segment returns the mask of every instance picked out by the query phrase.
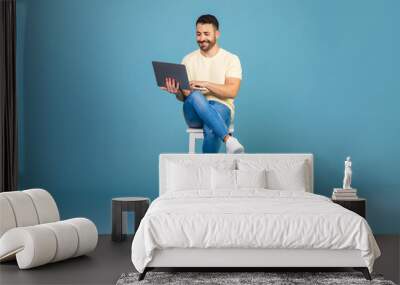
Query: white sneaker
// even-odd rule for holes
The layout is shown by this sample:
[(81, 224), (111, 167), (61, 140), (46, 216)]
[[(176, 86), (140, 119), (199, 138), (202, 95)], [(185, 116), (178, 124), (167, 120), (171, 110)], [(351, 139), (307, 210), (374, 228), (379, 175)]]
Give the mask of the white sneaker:
[(244, 153), (244, 148), (235, 137), (230, 136), (226, 142), (226, 152), (230, 154), (235, 154)]

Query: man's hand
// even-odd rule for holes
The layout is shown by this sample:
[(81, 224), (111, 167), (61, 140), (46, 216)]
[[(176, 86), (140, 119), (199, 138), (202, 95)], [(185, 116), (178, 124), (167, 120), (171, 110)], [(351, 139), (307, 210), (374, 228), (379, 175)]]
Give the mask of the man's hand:
[[(165, 84), (167, 86), (165, 87), (159, 87), (163, 90), (168, 92), (172, 94), (178, 95), (182, 95), (187, 96), (190, 94), (191, 90), (183, 90), (179, 88), (179, 82), (178, 82), (173, 78), (168, 78), (167, 76)], [(183, 91), (183, 95), (182, 93)]]
[[(239, 90), (240, 86), (241, 79), (237, 78), (232, 78), (226, 77), (225, 80), (224, 84), (220, 84), (211, 82), (203, 81), (191, 81), (190, 84), (191, 88), (195, 89), (196, 87), (199, 90), (205, 91), (205, 93), (210, 92), (216, 97), (222, 99), (222, 100), (235, 98)], [(205, 87), (207, 89), (199, 89)]]
[(191, 89), (204, 91), (209, 92), (208, 86), (208, 82), (206, 81), (190, 81), (190, 85)]

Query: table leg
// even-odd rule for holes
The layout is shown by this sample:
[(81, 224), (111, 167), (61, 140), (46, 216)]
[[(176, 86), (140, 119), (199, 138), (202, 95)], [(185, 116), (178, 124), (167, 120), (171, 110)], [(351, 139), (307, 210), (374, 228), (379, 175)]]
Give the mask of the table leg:
[(126, 212), (123, 211), (121, 203), (118, 203), (112, 202), (112, 240), (115, 241), (121, 241), (125, 239), (126, 237), (126, 229), (127, 217)]

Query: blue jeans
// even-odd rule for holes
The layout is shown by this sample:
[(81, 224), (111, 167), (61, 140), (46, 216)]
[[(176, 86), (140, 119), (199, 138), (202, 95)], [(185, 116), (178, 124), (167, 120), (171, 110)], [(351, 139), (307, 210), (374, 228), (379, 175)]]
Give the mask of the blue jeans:
[(184, 117), (187, 124), (190, 128), (203, 128), (204, 136), (203, 145), (202, 147), (203, 153), (218, 153), (222, 141), (225, 136), (229, 134), (228, 128), (230, 124), (230, 109), (225, 105), (219, 102), (210, 100), (209, 102), (200, 91), (194, 91), (189, 95), (187, 96), (185, 102), (184, 100), (183, 109)]

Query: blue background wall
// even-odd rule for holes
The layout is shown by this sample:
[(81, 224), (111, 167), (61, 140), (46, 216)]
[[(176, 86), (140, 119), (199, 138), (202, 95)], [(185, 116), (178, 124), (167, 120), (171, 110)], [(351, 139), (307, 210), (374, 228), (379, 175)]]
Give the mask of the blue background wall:
[(360, 196), (368, 198), (368, 220), (376, 233), (400, 233), (400, 209), (399, 150), (400, 128), (398, 110), (400, 103), (400, 42), (398, 33), (400, 2), (395, 0), (375, 1), (185, 1), (34, 0), (17, 0), (17, 52), (20, 149), (20, 188), (41, 187), (48, 189), (58, 202), (62, 218), (86, 216), (96, 223), (101, 233), (108, 233), (111, 229), (110, 201), (113, 196), (142, 195), (156, 198), (158, 189), (158, 154), (166, 152), (187, 152), (187, 139), (180, 101), (156, 88), (151, 65), (152, 60), (179, 62), (184, 55), (196, 49), (194, 22), (203, 13), (214, 13), (221, 22), (221, 46), (239, 55), (244, 73), (241, 91), (237, 100), (236, 133), (249, 153), (270, 152), (310, 152), (315, 154), (315, 192), (330, 196), (333, 187), (341, 186), (343, 174), (343, 161), (348, 154), (353, 158), (353, 186), (358, 188)]

